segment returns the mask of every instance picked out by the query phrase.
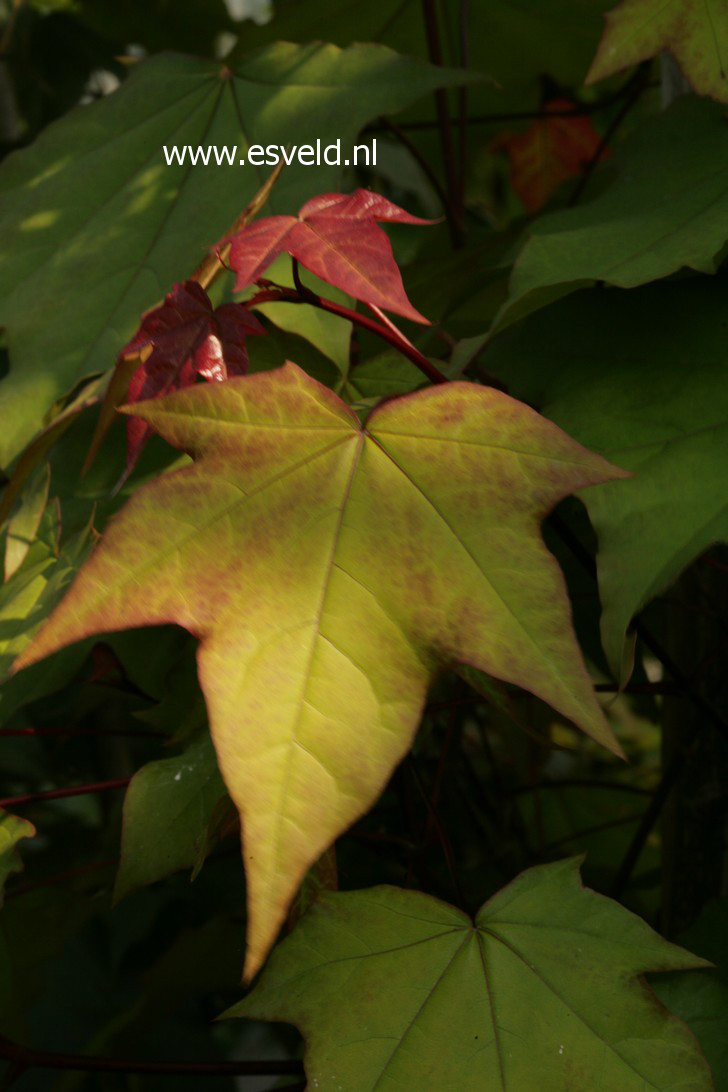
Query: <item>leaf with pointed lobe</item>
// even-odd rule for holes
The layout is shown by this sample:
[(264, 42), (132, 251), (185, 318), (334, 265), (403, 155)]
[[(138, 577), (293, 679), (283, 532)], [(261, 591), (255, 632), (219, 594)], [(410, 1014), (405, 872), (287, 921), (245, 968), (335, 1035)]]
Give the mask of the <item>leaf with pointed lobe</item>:
[(639, 977), (647, 971), (687, 970), (706, 966), (705, 961), (663, 940), (633, 913), (581, 885), (578, 860), (569, 859), (527, 870), (483, 905), (473, 920), (462, 911), (428, 895), (385, 885), (348, 893), (324, 893), (291, 934), (278, 946), (253, 992), (224, 1015), (294, 1023), (306, 1038), (305, 1067), (309, 1088), (325, 1092), (440, 1090), (451, 1092), (585, 1092), (596, 1088), (605, 1092), (712, 1092), (709, 1068), (688, 1028), (658, 1003)]
[[(576, 107), (567, 99), (555, 99), (545, 105), (543, 115), (535, 120), (525, 131), (503, 133), (492, 142), (491, 147), (496, 150), (503, 148), (509, 159), (511, 181), (516, 192), (527, 212), (534, 212), (541, 208), (561, 183), (576, 175), (584, 165), (592, 161), (600, 150), (601, 138), (589, 117), (584, 115), (563, 116), (563, 112)], [(603, 160), (610, 152), (605, 148), (598, 157)]]
[(162, 879), (176, 871), (195, 866), (215, 806), (226, 794), (208, 732), (204, 729), (179, 755), (150, 762), (137, 771), (130, 783), (124, 800), (121, 857), (115, 885), (114, 898), (118, 900), (131, 891)]
[(722, 102), (728, 102), (728, 6), (724, 0), (623, 0), (620, 4), (606, 15), (606, 28), (586, 80), (586, 84), (591, 84), (667, 50), (671, 52), (694, 90)]
[(721, 260), (728, 231), (728, 190), (724, 184), (728, 165), (728, 125), (724, 110), (712, 102), (687, 94), (674, 101), (663, 113), (649, 118), (627, 138), (609, 162), (614, 181), (584, 204), (542, 215), (530, 223), (512, 271), (508, 297), (493, 322), (492, 333), (573, 291), (599, 280), (620, 288), (633, 288), (687, 269), (714, 274)]
[(697, 1038), (711, 1067), (717, 1091), (728, 1087), (728, 1039), (725, 1033), (725, 1015), (728, 1010), (728, 897), (720, 896), (707, 903), (695, 923), (678, 937), (678, 942), (711, 962), (715, 965), (690, 975), (670, 974), (649, 982), (660, 1001), (687, 1023)]
[(334, 394), (290, 363), (278, 370), (187, 389), (128, 409), (196, 461), (139, 489), (108, 531), (68, 596), (16, 666), (21, 668), (91, 633), (176, 621), (199, 637), (198, 670), (222, 776), (241, 814), (249, 909), (247, 975), (261, 966), (307, 868), (375, 801), (415, 736), (431, 678), (446, 665), (463, 661), (534, 692), (606, 746), (619, 750), (595, 696), (574, 636), (563, 577), (538, 533), (541, 519), (567, 493), (623, 474), (523, 405), (496, 391), (461, 381), (416, 392), (378, 406), (363, 429), (356, 415)]
[[(214, 309), (205, 289), (193, 279), (174, 285), (162, 304), (143, 316), (139, 329), (119, 354), (120, 365), (129, 358), (139, 356), (141, 360), (129, 383), (128, 400), (130, 404), (156, 397), (193, 384), (199, 374), (209, 381), (223, 381), (234, 375), (244, 374), (248, 366), (246, 339), (252, 335), (262, 335), (265, 331), (253, 314), (243, 304), (227, 303)], [(127, 470), (134, 466), (150, 433), (149, 426), (139, 419), (130, 418), (127, 424)]]
[(417, 322), (429, 322), (408, 301), (387, 235), (376, 224), (381, 221), (423, 225), (434, 222), (413, 216), (378, 194), (358, 189), (352, 194), (324, 194), (307, 201), (296, 216), (275, 216), (263, 218), (243, 227), (232, 239), (229, 263), (237, 275), (236, 288), (242, 290), (259, 278), (270, 264), (282, 253), (288, 253), (318, 277), (359, 300), (396, 313)]
[(603, 647), (615, 678), (624, 680), (625, 630), (637, 611), (676, 580), (681, 572), (715, 542), (728, 542), (728, 387), (725, 376), (727, 278), (720, 274), (710, 278), (689, 278), (642, 287), (629, 292), (587, 290), (538, 312), (499, 335), (488, 348), (488, 366), (516, 396), (529, 402), (577, 439), (635, 474), (627, 481), (599, 485), (584, 497), (599, 543), (597, 558)]

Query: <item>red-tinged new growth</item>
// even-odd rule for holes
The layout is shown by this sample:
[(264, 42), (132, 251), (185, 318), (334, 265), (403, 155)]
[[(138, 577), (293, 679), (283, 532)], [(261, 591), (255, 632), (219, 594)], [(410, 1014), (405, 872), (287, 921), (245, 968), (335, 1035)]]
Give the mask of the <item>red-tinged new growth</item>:
[(229, 262), (237, 276), (236, 289), (241, 290), (258, 280), (269, 265), (282, 253), (288, 253), (312, 273), (362, 302), (393, 312), (420, 323), (429, 321), (412, 306), (407, 298), (388, 238), (376, 221), (421, 225), (434, 223), (410, 214), (380, 195), (361, 189), (351, 194), (324, 194), (310, 200), (301, 207), (298, 216), (280, 215), (265, 218), (245, 226), (232, 239)]
[[(248, 362), (246, 340), (248, 336), (264, 334), (264, 329), (252, 313), (242, 304), (228, 303), (214, 309), (206, 292), (196, 281), (190, 280), (174, 285), (162, 304), (146, 313), (135, 336), (120, 352), (119, 361), (139, 355), (142, 361), (130, 380), (127, 402), (132, 404), (193, 385), (198, 374), (209, 381), (221, 381), (247, 372)], [(134, 466), (151, 432), (149, 426), (139, 418), (129, 417), (127, 425), (127, 473)]]
[(574, 104), (566, 99), (556, 99), (545, 105), (543, 116), (534, 121), (525, 131), (503, 133), (492, 142), (491, 147), (495, 150), (503, 149), (508, 157), (512, 185), (527, 212), (537, 212), (561, 183), (574, 176), (598, 154), (601, 160), (611, 153), (606, 147), (600, 151), (601, 137), (588, 116), (575, 114), (565, 117), (563, 112), (574, 108)]

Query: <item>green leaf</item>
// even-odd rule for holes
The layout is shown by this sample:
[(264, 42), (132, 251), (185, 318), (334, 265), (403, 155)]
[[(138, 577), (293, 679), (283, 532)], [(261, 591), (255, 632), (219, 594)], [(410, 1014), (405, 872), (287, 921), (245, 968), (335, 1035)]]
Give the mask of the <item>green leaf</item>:
[(602, 641), (615, 678), (620, 674), (625, 631), (632, 617), (647, 601), (670, 585), (684, 568), (714, 542), (728, 538), (728, 506), (725, 486), (728, 479), (728, 388), (725, 381), (725, 314), (728, 279), (698, 278), (644, 288), (636, 292), (582, 292), (539, 313), (499, 335), (488, 348), (488, 367), (503, 379), (511, 393), (529, 402), (583, 443), (635, 473), (629, 480), (599, 486), (583, 495), (599, 539), (598, 567), (602, 615)]
[(347, 377), (346, 390), (350, 400), (354, 403), (367, 399), (379, 399), (409, 393), (426, 384), (427, 380), (421, 371), (398, 351), (393, 349), (386, 349), (353, 368)]
[(35, 827), (28, 821), (0, 809), (0, 908), (3, 903), (4, 886), (10, 874), (22, 870), (23, 866), (17, 848), (17, 844), (21, 839), (34, 837), (36, 833)]
[(23, 562), (38, 531), (43, 514), (47, 504), (50, 481), (50, 466), (46, 463), (42, 463), (31, 476), (24, 490), (22, 498), (8, 522), (5, 545), (4, 576), (5, 581), (9, 580)]
[(577, 860), (567, 860), (526, 871), (483, 906), (473, 921), (461, 911), (426, 895), (385, 886), (354, 893), (325, 894), (275, 952), (254, 992), (225, 1015), (294, 1022), (307, 1040), (305, 1064), (309, 1087), (325, 1092), (362, 1092), (376, 1088), (506, 1092), (584, 1090), (709, 1092), (712, 1087), (708, 1068), (687, 1028), (658, 1004), (637, 977), (645, 972), (701, 967), (705, 962), (664, 941), (642, 921), (613, 902), (581, 886)]
[[(474, 113), (508, 110), (519, 106), (538, 105), (545, 67), (556, 84), (579, 85), (599, 40), (603, 12), (609, 7), (609, 0), (551, 0), (547, 6), (540, 0), (519, 0), (517, 7), (507, 0), (470, 4), (467, 17), (469, 67), (487, 74), (493, 82), (474, 88), (468, 95)], [(334, 6), (327, 0), (277, 0), (271, 21), (262, 26), (245, 28), (235, 55), (278, 39), (308, 43), (317, 27), (326, 40), (344, 47), (353, 41), (380, 42), (402, 52), (427, 56), (427, 43), (421, 0), (377, 0), (376, 4), (363, 4), (358, 0), (341, 0)], [(453, 42), (459, 43), (461, 14), (458, 4), (442, 4), (438, 12), (441, 42), (446, 58)], [(549, 51), (545, 62), (544, 43)]]
[[(345, 319), (314, 307), (295, 306), (288, 303), (266, 303), (256, 307), (256, 312), (264, 315), (280, 329), (306, 339), (325, 356), (335, 363), (342, 375), (346, 375), (349, 365), (349, 354), (352, 324)], [(333, 286), (322, 281), (307, 270), (301, 268), (299, 276), (302, 282), (313, 291), (348, 307), (354, 306), (354, 300)], [(294, 287), (291, 258), (286, 254), (280, 256), (266, 271), (265, 276), (281, 286)], [(244, 295), (252, 295), (255, 290)]]
[(616, 180), (602, 194), (582, 206), (542, 216), (533, 222), (514, 266), (507, 299), (493, 323), (495, 331), (576, 288), (597, 280), (628, 289), (669, 275), (685, 267), (712, 274), (728, 234), (728, 191), (724, 183), (728, 167), (728, 128), (724, 111), (715, 104), (684, 95), (659, 117), (652, 118), (626, 140), (615, 162), (620, 167)]
[(43, 515), (37, 539), (30, 548), (22, 564), (7, 582), (0, 585), (0, 679), (3, 683), (0, 698), (0, 720), (6, 720), (15, 708), (54, 688), (59, 674), (65, 677), (67, 664), (58, 663), (61, 659), (75, 667), (84, 656), (79, 648), (36, 668), (19, 686), (17, 679), (7, 680), (8, 671), (14, 659), (31, 641), (34, 633), (56, 605), (88, 553), (91, 545), (91, 529), (87, 526), (60, 545), (58, 541), (57, 515), (51, 505)]
[(723, 0), (623, 0), (606, 18), (607, 25), (595, 58), (586, 79), (588, 85), (667, 50), (671, 51), (694, 91), (728, 103), (728, 8)]
[(249, 900), (249, 975), (261, 964), (307, 867), (374, 801), (412, 742), (432, 675), (451, 662), (466, 662), (536, 693), (606, 746), (619, 749), (597, 703), (574, 636), (562, 575), (538, 534), (541, 517), (566, 493), (622, 474), (526, 407), (493, 390), (466, 383), (449, 383), (382, 404), (368, 419), (366, 428), (337, 396), (290, 363), (282, 369), (186, 390), (129, 408), (198, 461), (139, 490), (110, 530), (79, 581), (17, 666), (24, 666), (94, 632), (174, 621), (203, 638), (197, 661), (220, 767), (243, 821)]
[[(85, 376), (108, 370), (137, 325), (140, 312), (154, 304), (185, 271), (190, 273), (258, 190), (267, 171), (250, 165), (166, 166), (163, 146), (236, 145), (243, 159), (250, 144), (296, 145), (341, 140), (342, 157), (364, 124), (384, 111), (395, 112), (429, 91), (476, 78), (396, 54), (382, 46), (356, 45), (342, 51), (333, 45), (277, 43), (237, 64), (234, 74), (220, 64), (167, 54), (139, 63), (119, 91), (93, 105), (80, 107), (46, 130), (31, 147), (7, 158), (0, 172), (0, 323), (7, 327), (11, 374), (0, 383), (0, 414), (5, 424), (0, 439), (0, 465), (7, 465), (37, 431), (41, 416)], [(337, 188), (342, 168), (322, 165), (313, 170), (297, 163), (284, 170), (270, 201), (272, 211), (291, 212), (315, 193)], [(38, 322), (38, 299), (54, 302)]]
[(679, 941), (691, 950), (716, 964), (715, 969), (705, 969), (691, 976), (667, 975), (651, 984), (660, 1000), (688, 1024), (696, 1036), (712, 1068), (717, 1092), (724, 1092), (728, 1087), (728, 1042), (725, 1032), (725, 1022), (728, 1009), (728, 898), (723, 897), (708, 904), (694, 925), (679, 937)]
[(225, 795), (225, 787), (219, 772), (214, 749), (208, 733), (204, 732), (188, 745), (180, 755), (148, 763), (134, 775), (127, 791), (124, 803), (121, 854), (114, 894), (116, 902), (134, 889), (148, 885), (184, 868), (192, 868), (197, 859), (199, 844), (204, 837), (216, 803)]

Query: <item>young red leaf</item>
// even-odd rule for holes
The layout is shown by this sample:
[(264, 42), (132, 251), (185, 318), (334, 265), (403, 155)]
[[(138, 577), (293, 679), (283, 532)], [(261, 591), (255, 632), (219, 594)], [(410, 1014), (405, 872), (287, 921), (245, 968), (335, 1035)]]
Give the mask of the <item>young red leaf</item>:
[(323, 194), (303, 204), (297, 216), (275, 216), (262, 219), (246, 226), (233, 237), (229, 261), (237, 276), (236, 289), (241, 290), (257, 280), (278, 255), (287, 252), (317, 276), (357, 299), (422, 323), (429, 322), (411, 304), (407, 298), (388, 238), (376, 221), (398, 222), (408, 224), (429, 224), (433, 222), (413, 216), (383, 197), (365, 190), (358, 190), (352, 194)]
[(15, 666), (25, 666), (91, 633), (159, 623), (181, 624), (199, 637), (198, 669), (223, 778), (241, 814), (249, 907), (247, 972), (251, 976), (264, 960), (306, 870), (346, 828), (370, 807), (409, 748), (419, 723), (429, 682), (442, 667), (462, 661), (534, 692), (606, 746), (619, 749), (594, 695), (573, 631), (563, 576), (539, 535), (540, 520), (564, 495), (585, 486), (624, 475), (529, 408), (494, 390), (463, 382), (448, 383), (386, 402), (371, 414), (365, 427), (338, 396), (290, 363), (281, 369), (181, 391), (131, 409), (196, 461), (137, 490), (64, 600)]
[[(214, 310), (206, 292), (197, 282), (190, 280), (174, 285), (162, 304), (145, 315), (136, 334), (119, 355), (120, 360), (139, 354), (142, 361), (130, 381), (127, 401), (131, 404), (192, 385), (198, 374), (210, 381), (223, 381), (234, 375), (244, 374), (248, 365), (246, 337), (265, 333), (263, 328), (253, 314), (241, 304), (224, 304)], [(127, 472), (133, 467), (150, 433), (150, 427), (140, 419), (130, 418), (127, 424)]]
[[(560, 112), (574, 108), (574, 104), (564, 98), (550, 101), (544, 108), (546, 115), (535, 120), (525, 131), (504, 133), (496, 138), (490, 146), (495, 150), (504, 149), (508, 157), (512, 184), (526, 211), (534, 212), (541, 208), (557, 187), (575, 174), (598, 153), (601, 137), (589, 118), (583, 115), (563, 116), (548, 116), (548, 112)], [(606, 148), (601, 152), (600, 160), (611, 153)]]

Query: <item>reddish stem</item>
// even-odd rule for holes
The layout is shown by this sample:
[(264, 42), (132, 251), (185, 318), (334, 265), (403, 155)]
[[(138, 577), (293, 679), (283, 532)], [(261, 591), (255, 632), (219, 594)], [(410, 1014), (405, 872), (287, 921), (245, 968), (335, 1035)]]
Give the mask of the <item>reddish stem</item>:
[(447, 378), (433, 364), (400, 334), (381, 325), (369, 317), (326, 298), (320, 296), (306, 288), (301, 291), (276, 285), (264, 280), (256, 283), (265, 285), (262, 291), (255, 294), (247, 303), (249, 309), (266, 302), (286, 302), (296, 304), (306, 303), (325, 311), (346, 319), (376, 335), (388, 343), (415, 364), (432, 383), (447, 383)]
[(31, 803), (44, 802), (49, 800), (107, 791), (124, 787), (128, 785), (131, 778), (127, 777), (89, 784), (15, 796), (0, 800), (0, 807), (5, 809)]

